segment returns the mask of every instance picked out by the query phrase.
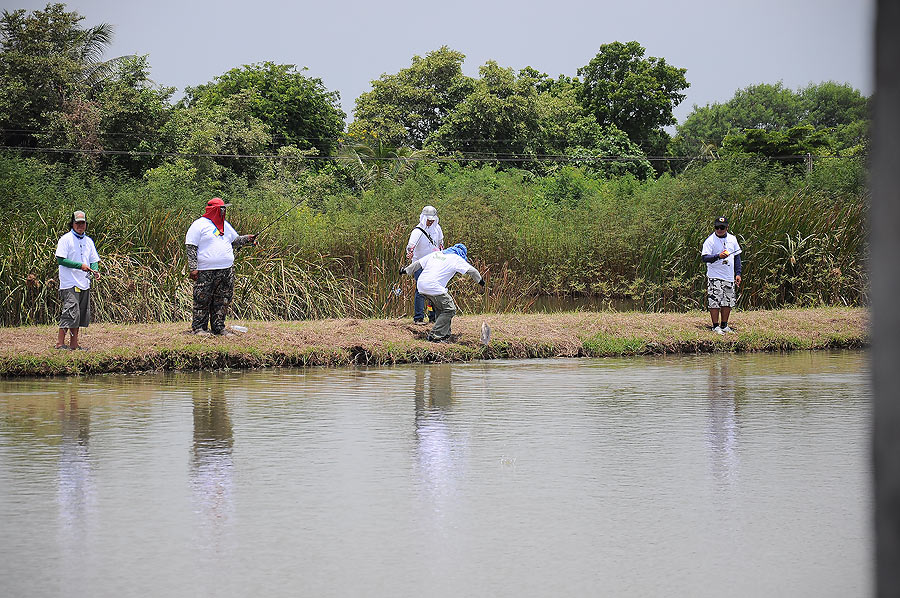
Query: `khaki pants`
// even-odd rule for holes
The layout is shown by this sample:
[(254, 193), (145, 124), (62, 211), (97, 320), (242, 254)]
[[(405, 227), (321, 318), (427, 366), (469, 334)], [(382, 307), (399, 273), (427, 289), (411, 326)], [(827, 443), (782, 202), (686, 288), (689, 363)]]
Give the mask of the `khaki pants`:
[(456, 313), (456, 307), (452, 297), (447, 293), (439, 295), (425, 295), (425, 298), (432, 307), (436, 316), (435, 323), (430, 334), (431, 340), (441, 340), (449, 336), (451, 331), (451, 322)]

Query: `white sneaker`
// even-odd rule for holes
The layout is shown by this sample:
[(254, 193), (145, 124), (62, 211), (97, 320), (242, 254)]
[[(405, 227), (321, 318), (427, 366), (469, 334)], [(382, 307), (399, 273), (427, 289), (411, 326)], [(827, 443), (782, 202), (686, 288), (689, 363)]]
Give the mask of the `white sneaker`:
[(728, 333), (734, 333), (733, 329), (726, 325), (725, 327), (721, 329), (723, 334)]
[(725, 333), (725, 331), (721, 328), (719, 326), (715, 326), (712, 331), (720, 335), (724, 335)]

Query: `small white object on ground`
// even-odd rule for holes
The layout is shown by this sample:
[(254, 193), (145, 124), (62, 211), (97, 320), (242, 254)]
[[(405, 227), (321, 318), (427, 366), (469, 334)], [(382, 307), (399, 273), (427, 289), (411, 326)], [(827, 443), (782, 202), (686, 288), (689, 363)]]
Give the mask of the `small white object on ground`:
[(248, 328), (243, 326), (237, 325), (232, 325), (231, 324), (230, 329), (238, 333), (244, 333), (248, 332)]

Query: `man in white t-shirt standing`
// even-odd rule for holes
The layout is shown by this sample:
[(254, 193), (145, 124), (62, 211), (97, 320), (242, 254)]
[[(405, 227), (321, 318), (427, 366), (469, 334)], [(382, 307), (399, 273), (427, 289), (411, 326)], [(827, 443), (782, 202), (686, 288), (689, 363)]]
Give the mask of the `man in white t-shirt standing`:
[[(69, 223), (70, 230), (59, 239), (55, 253), (59, 272), (59, 294), (61, 302), (61, 312), (57, 342), (55, 348), (62, 350), (74, 350), (85, 349), (79, 345), (79, 331), (81, 327), (88, 327), (91, 319), (91, 307), (90, 294), (91, 278), (99, 280), (99, 258), (93, 240), (85, 234), (87, 224), (85, 212), (79, 210), (74, 212)], [(70, 336), (70, 345), (65, 344), (67, 330)]]
[(400, 268), (400, 273), (412, 275), (419, 273), (417, 277), (417, 289), (433, 308), (436, 315), (436, 321), (427, 338), (435, 342), (449, 342), (452, 319), (456, 312), (456, 306), (446, 287), (452, 277), (456, 274), (466, 274), (483, 287), (485, 283), (478, 270), (467, 262), (467, 247), (462, 244), (457, 244), (441, 252), (432, 252), (417, 260), (405, 268)]
[(701, 252), (701, 258), (707, 267), (708, 289), (707, 294), (709, 311), (711, 316), (713, 331), (721, 335), (734, 332), (729, 326), (728, 322), (731, 310), (736, 304), (736, 291), (741, 283), (741, 248), (735, 236), (728, 232), (728, 222), (726, 217), (720, 216), (714, 220), (714, 232), (704, 241)]
[(233, 297), (234, 285), (233, 263), (234, 259), (234, 250), (246, 245), (255, 245), (255, 235), (239, 236), (235, 230), (225, 219), (225, 211), (231, 205), (218, 198), (213, 198), (207, 204), (205, 214), (193, 222), (187, 232), (185, 241), (190, 278), (195, 281), (193, 299), (192, 334), (207, 334), (230, 335), (225, 329), (225, 315)]
[[(406, 249), (406, 260), (418, 260), (434, 252), (440, 252), (443, 248), (444, 235), (440, 226), (436, 208), (429, 205), (424, 207), (420, 215), (419, 223), (411, 232)], [(414, 323), (425, 325), (425, 298), (417, 289), (414, 299)], [(433, 323), (436, 317), (432, 311), (429, 318)], [(418, 280), (420, 270), (413, 276)]]

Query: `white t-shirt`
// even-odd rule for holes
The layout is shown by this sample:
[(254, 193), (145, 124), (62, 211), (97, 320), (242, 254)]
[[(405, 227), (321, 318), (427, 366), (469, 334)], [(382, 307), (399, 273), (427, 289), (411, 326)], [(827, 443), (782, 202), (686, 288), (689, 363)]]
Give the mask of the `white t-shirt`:
[(198, 249), (198, 270), (226, 269), (232, 266), (234, 261), (234, 254), (232, 243), (240, 236), (226, 220), (224, 224), (224, 233), (220, 234), (212, 221), (205, 217), (200, 217), (192, 223), (187, 232), (185, 243), (191, 245), (196, 245)]
[[(704, 241), (701, 253), (704, 255), (709, 255), (713, 254), (717, 255), (726, 249), (732, 254), (741, 249), (739, 244), (735, 236), (729, 233), (723, 238), (713, 233)], [(734, 282), (734, 258), (730, 255), (726, 258), (707, 263), (707, 277), (718, 279)]]
[(434, 252), (418, 260), (424, 269), (417, 280), (417, 289), (420, 294), (429, 295), (440, 295), (448, 292), (446, 286), (455, 273), (464, 274), (473, 267), (458, 255), (452, 253)]
[(422, 231), (418, 228), (414, 228), (410, 235), (407, 248), (413, 247), (413, 260), (417, 260), (433, 252), (439, 251), (444, 238), (442, 230), (436, 220), (430, 227), (426, 227), (423, 216), (418, 226), (426, 230), (434, 242), (434, 244), (431, 243)]
[[(94, 243), (90, 237), (85, 234), (82, 238), (78, 238), (71, 230), (59, 239), (54, 256), (89, 265), (100, 261)], [(60, 289), (68, 289), (76, 286), (82, 290), (90, 289), (90, 279), (87, 272), (81, 270), (59, 265), (59, 271)]]

